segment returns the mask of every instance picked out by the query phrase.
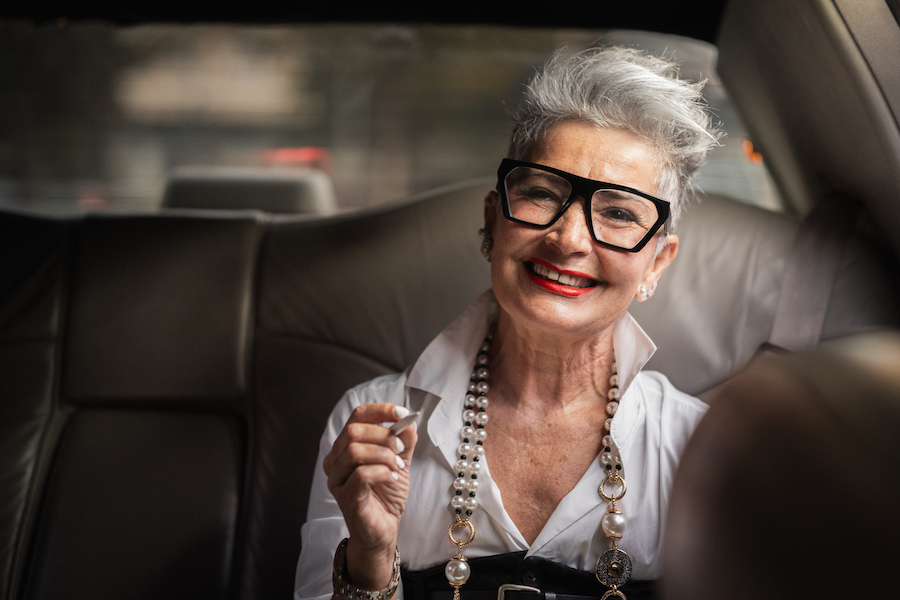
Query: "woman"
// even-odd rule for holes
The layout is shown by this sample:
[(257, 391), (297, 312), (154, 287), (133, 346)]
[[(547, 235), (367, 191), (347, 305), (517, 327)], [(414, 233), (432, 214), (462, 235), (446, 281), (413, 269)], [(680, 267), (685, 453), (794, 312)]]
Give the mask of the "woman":
[[(640, 371), (656, 348), (626, 311), (631, 301), (650, 298), (662, 273), (677, 255), (678, 239), (666, 226), (675, 222), (690, 191), (690, 178), (716, 140), (700, 100), (700, 85), (679, 80), (672, 63), (622, 48), (597, 48), (569, 57), (556, 55), (532, 81), (516, 121), (509, 158), (500, 165), (497, 189), (486, 197), (483, 252), (491, 263), (492, 287), (437, 338), (406, 373), (380, 378), (349, 391), (333, 412), (323, 439), (297, 573), (296, 598), (334, 594), (348, 599), (363, 589), (385, 599), (397, 594), (407, 598), (496, 595), (500, 583), (528, 583), (545, 591), (603, 597), (647, 597), (659, 572), (658, 555), (662, 519), (678, 455), (706, 409), (700, 401), (674, 389), (663, 375)], [(420, 411), (419, 423), (396, 435), (384, 427), (412, 412)]]

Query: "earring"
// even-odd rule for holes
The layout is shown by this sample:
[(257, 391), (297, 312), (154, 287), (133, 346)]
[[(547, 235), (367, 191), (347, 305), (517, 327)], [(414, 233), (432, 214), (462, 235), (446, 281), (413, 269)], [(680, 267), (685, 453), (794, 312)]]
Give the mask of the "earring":
[(491, 260), (491, 253), (493, 245), (493, 240), (492, 236), (485, 228), (481, 228), (479, 231), (482, 241), (480, 248), (481, 253), (488, 262), (492, 261)]
[(657, 287), (658, 283), (655, 281), (649, 289), (646, 284), (642, 284), (639, 289), (639, 292), (644, 300), (646, 300), (653, 296)]

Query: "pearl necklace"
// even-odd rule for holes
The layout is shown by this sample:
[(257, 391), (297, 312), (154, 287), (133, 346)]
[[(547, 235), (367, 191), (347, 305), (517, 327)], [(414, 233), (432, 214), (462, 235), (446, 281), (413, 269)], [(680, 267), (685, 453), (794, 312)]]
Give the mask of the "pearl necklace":
[(600, 456), (600, 461), (605, 470), (605, 476), (598, 489), (599, 495), (609, 504), (606, 512), (601, 520), (600, 528), (611, 543), (611, 547), (598, 558), (595, 569), (595, 574), (598, 580), (610, 589), (602, 596), (601, 600), (617, 597), (623, 600), (627, 598), (618, 588), (627, 582), (632, 572), (632, 563), (630, 557), (617, 547), (617, 543), (624, 535), (626, 524), (625, 518), (616, 503), (624, 496), (627, 488), (623, 477), (621, 460), (617, 452), (613, 452), (613, 440), (611, 436), (612, 420), (619, 407), (621, 394), (618, 384), (618, 377), (615, 357), (612, 366), (613, 372), (609, 382), (610, 386), (606, 408), (608, 416), (604, 424), (605, 434), (603, 438), (604, 449)]
[(489, 403), (487, 396), (489, 372), (487, 368), (493, 335), (492, 329), (485, 338), (479, 350), (465, 399), (463, 415), (463, 426), (460, 431), (461, 442), (458, 448), (459, 459), (455, 466), (457, 475), (453, 485), (455, 494), (449, 503), (455, 515), (455, 520), (448, 530), (448, 538), (457, 548), (457, 552), (445, 567), (445, 574), (449, 583), (454, 589), (454, 600), (459, 600), (459, 589), (469, 578), (471, 571), (466, 559), (462, 552), (465, 547), (471, 544), (475, 537), (475, 530), (470, 518), (478, 506), (476, 495), (479, 486), (478, 477), (483, 468), (481, 460), (484, 455), (483, 443), (486, 436), (485, 425), (488, 421), (488, 416), (485, 411)]
[[(460, 600), (460, 587), (468, 581), (472, 572), (462, 551), (475, 540), (475, 529), (470, 519), (478, 506), (476, 495), (479, 486), (478, 477), (483, 468), (485, 428), (488, 418), (486, 411), (489, 401), (487, 397), (491, 343), (494, 334), (491, 329), (481, 345), (470, 380), (463, 410), (463, 426), (460, 431), (461, 442), (458, 448), (459, 459), (454, 467), (457, 474), (453, 485), (455, 493), (449, 504), (455, 515), (455, 520), (448, 530), (448, 538), (458, 550), (445, 567), (445, 576), (454, 590), (454, 600)], [(617, 547), (617, 541), (624, 537), (625, 519), (616, 504), (624, 496), (626, 489), (625, 482), (621, 474), (622, 464), (618, 454), (613, 452), (611, 432), (612, 420), (619, 406), (620, 393), (615, 358), (613, 358), (610, 386), (606, 408), (608, 416), (604, 424), (603, 451), (599, 458), (605, 470), (605, 477), (598, 489), (600, 495), (609, 505), (599, 527), (611, 542), (611, 547), (598, 558), (595, 570), (596, 578), (610, 589), (602, 596), (601, 600), (617, 597), (626, 600), (625, 596), (618, 588), (630, 578), (632, 567), (631, 558)], [(607, 484), (613, 489), (612, 494), (607, 491)]]

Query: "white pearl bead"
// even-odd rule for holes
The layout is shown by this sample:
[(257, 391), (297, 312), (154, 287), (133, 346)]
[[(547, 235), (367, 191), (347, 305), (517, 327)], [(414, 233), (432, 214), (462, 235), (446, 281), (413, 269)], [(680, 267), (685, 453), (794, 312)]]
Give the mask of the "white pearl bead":
[(608, 393), (608, 399), (612, 400), (616, 400), (620, 398), (620, 390), (617, 388), (611, 388)]
[(489, 390), (489, 386), (487, 382), (483, 381), (479, 381), (475, 386), (475, 391), (480, 395), (486, 395)]
[(476, 425), (480, 425), (482, 426), (486, 425), (489, 419), (487, 413), (481, 412), (475, 416), (475, 421)]
[(480, 409), (486, 409), (489, 404), (489, 400), (486, 396), (482, 396), (477, 398), (475, 402), (475, 406)]
[(467, 443), (463, 443), (458, 446), (458, 456), (470, 456), (473, 450), (472, 444)]
[(613, 440), (611, 436), (609, 435), (605, 435), (602, 440), (602, 444), (603, 443), (605, 447), (611, 447), (613, 444)]
[(618, 384), (618, 376), (615, 372), (610, 378), (609, 382), (610, 386), (617, 386)]
[(466, 561), (453, 559), (446, 564), (445, 571), (445, 575), (448, 581), (452, 585), (462, 585), (470, 578), (470, 568)]
[(482, 463), (473, 461), (469, 466), (468, 472), (471, 474), (478, 475), (482, 472)]
[(475, 434), (474, 438), (476, 442), (478, 441), (482, 441), (482, 442), (486, 439), (487, 433), (485, 429), (481, 428), (475, 430)]
[(489, 375), (489, 371), (486, 367), (481, 367), (476, 370), (476, 376), (479, 380), (484, 381), (488, 379)]
[(469, 498), (465, 498), (463, 505), (467, 511), (473, 511), (477, 509), (478, 503), (475, 498), (471, 497), (467, 497)]
[(458, 495), (454, 495), (451, 499), (450, 505), (454, 509), (462, 509), (464, 502), (464, 498)]
[(611, 454), (607, 452), (603, 452), (600, 457), (600, 462), (605, 465), (611, 464), (612, 462), (612, 456)]
[(606, 410), (609, 415), (615, 415), (616, 412), (619, 406), (619, 402), (611, 401), (607, 403)]
[(475, 411), (469, 409), (463, 412), (463, 423), (474, 423), (476, 415)]
[(474, 446), (474, 453), (476, 457), (483, 457), (485, 452), (484, 449), (485, 448), (481, 445), (478, 445)]
[(470, 468), (470, 463), (466, 460), (459, 460), (456, 464), (456, 473), (463, 473), (467, 472)]
[(465, 406), (466, 408), (470, 408), (474, 407), (476, 399), (476, 397), (472, 394), (467, 394), (465, 398)]
[(470, 426), (464, 426), (460, 432), (460, 440), (470, 440), (474, 438), (475, 434), (475, 429)]
[(477, 356), (476, 360), (476, 364), (481, 366), (485, 366), (489, 364), (490, 358), (488, 354), (482, 352)]
[(468, 391), (469, 393), (474, 395), (476, 391), (476, 384), (473, 380), (468, 383)]
[(604, 533), (607, 537), (614, 539), (621, 539), (624, 535), (626, 528), (626, 521), (623, 515), (619, 512), (613, 513), (608, 511), (603, 517), (601, 521), (601, 526)]
[(610, 418), (604, 422), (604, 426), (607, 431), (611, 431), (612, 419)]
[(455, 490), (465, 490), (467, 487), (467, 479), (459, 477), (454, 480), (453, 486)]
[(466, 482), (466, 488), (468, 492), (472, 493), (477, 492), (479, 485), (479, 481), (471, 479)]
[(490, 342), (485, 342), (481, 345), (480, 349), (480, 353), (486, 354), (490, 352), (491, 346)]

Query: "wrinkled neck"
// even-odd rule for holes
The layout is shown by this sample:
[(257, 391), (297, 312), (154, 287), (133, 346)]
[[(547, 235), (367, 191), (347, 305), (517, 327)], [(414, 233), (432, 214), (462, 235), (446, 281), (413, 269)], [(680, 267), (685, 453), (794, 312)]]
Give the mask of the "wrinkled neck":
[(507, 313), (501, 311), (494, 337), (491, 364), (491, 387), (496, 397), (504, 402), (545, 408), (562, 407), (575, 403), (594, 402), (606, 398), (614, 357), (612, 327), (588, 337), (558, 333), (537, 332), (514, 321)]

